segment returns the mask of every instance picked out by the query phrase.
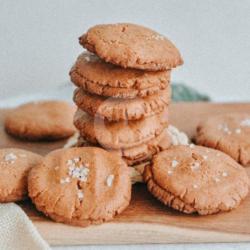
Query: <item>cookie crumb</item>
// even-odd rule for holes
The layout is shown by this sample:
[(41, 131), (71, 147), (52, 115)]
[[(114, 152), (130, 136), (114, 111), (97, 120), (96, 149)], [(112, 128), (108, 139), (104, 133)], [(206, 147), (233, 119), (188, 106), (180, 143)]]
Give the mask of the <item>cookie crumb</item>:
[(106, 183), (108, 187), (111, 187), (114, 179), (114, 175), (109, 175), (106, 180)]

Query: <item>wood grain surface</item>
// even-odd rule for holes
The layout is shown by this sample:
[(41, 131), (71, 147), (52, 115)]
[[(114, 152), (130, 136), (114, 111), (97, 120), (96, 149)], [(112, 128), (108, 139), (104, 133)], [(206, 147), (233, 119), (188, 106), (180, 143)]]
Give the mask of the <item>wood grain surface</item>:
[[(53, 222), (40, 213), (36, 211), (30, 201), (20, 203), (21, 206), (31, 219), (45, 240), (46, 240), (52, 245), (70, 245), (93, 244), (121, 244), (144, 243), (153, 243), (216, 242), (237, 242), (250, 241), (250, 194), (247, 198), (237, 209), (230, 212), (207, 216), (187, 215), (177, 212), (163, 205), (150, 195), (147, 191), (144, 184), (136, 184), (133, 188), (132, 200), (130, 206), (112, 222), (86, 228), (75, 227)], [(211, 115), (222, 113), (239, 112), (250, 112), (250, 103), (232, 104), (187, 103), (177, 103), (170, 106), (170, 122), (185, 132), (191, 137), (194, 135), (197, 124), (202, 120)], [(5, 113), (9, 110), (0, 110), (0, 147), (13, 147), (24, 148), (44, 155), (51, 150), (62, 147), (65, 141), (42, 143), (30, 143), (14, 139), (4, 132), (3, 121)], [(247, 172), (250, 174), (250, 167)]]

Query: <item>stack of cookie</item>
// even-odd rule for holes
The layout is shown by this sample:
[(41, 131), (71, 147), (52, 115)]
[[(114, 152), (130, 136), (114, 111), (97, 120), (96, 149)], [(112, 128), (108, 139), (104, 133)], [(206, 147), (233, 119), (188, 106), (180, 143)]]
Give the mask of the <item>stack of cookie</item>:
[(79, 40), (81, 45), (89, 51), (81, 54), (70, 71), (71, 80), (78, 87), (74, 94), (74, 100), (78, 108), (74, 119), (74, 123), (80, 134), (77, 146), (91, 145), (100, 146), (121, 156), (130, 166), (151, 159), (154, 154), (169, 147), (172, 141), (166, 132), (168, 124), (168, 106), (171, 100), (170, 79), (171, 69), (183, 63), (180, 54), (174, 45), (166, 38), (147, 28), (132, 24), (115, 24), (113, 25), (97, 25), (87, 31)]

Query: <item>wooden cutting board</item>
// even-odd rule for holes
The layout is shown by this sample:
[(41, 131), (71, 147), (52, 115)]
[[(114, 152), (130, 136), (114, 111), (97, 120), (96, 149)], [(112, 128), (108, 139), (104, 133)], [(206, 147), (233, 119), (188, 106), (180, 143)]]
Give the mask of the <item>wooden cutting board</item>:
[[(52, 245), (69, 245), (92, 244), (121, 244), (144, 243), (181, 243), (190, 242), (194, 243), (199, 242), (237, 242), (250, 241), (250, 195), (237, 209), (230, 212), (207, 216), (187, 215), (177, 212), (164, 206), (150, 195), (147, 191), (144, 184), (136, 184), (133, 188), (132, 200), (130, 205), (124, 212), (111, 222), (96, 226), (92, 226), (85, 228), (75, 227), (53, 222), (35, 210), (30, 201), (19, 203), (31, 219), (45, 240)], [(220, 104), (198, 103), (181, 103), (177, 104), (172, 104), (170, 108), (170, 121), (180, 129), (184, 131), (191, 137), (194, 135), (196, 125), (202, 120), (211, 115), (222, 113), (239, 112), (250, 112), (250, 103), (240, 104)], [(30, 143), (16, 140), (9, 136), (4, 131), (3, 124), (4, 114), (9, 110), (0, 110), (0, 147), (18, 147), (28, 149), (38, 153), (45, 154), (54, 149), (62, 147), (65, 141), (53, 143)], [(250, 167), (247, 172), (250, 174)]]

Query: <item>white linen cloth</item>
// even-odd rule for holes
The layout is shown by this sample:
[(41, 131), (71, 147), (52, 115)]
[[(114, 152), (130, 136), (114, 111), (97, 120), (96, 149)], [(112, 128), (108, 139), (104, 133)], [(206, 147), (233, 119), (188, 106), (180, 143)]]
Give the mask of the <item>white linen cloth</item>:
[(0, 249), (9, 250), (14, 250), (12, 249), (21, 250), (49, 250), (50, 248), (48, 244), (44, 241), (31, 221), (22, 209), (17, 205), (13, 203), (9, 203), (7, 204), (0, 204)]

